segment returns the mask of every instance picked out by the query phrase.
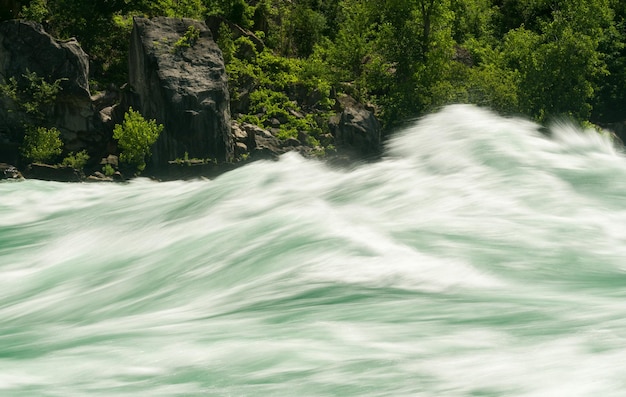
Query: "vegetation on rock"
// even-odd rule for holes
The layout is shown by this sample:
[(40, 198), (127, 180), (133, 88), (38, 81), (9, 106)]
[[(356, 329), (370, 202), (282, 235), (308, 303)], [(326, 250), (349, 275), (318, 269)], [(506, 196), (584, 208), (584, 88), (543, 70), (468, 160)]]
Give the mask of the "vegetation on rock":
[(67, 157), (62, 160), (61, 165), (70, 167), (82, 171), (87, 163), (90, 157), (85, 149), (81, 151), (76, 153), (70, 152)]
[(175, 50), (179, 50), (193, 46), (198, 39), (200, 35), (199, 29), (192, 25), (191, 25), (180, 39), (175, 42), (174, 45)]
[[(33, 0), (25, 2), (22, 16), (40, 21), (51, 33), (62, 38), (76, 37), (91, 57), (92, 82), (96, 87), (126, 82), (126, 63), (132, 15), (189, 17), (203, 19), (213, 15), (248, 30), (250, 35), (233, 35), (226, 25), (220, 30), (219, 41), (227, 63), (234, 113), (241, 120), (279, 130), (278, 135), (283, 138), (298, 138), (299, 132), (307, 131), (309, 143), (324, 145), (327, 115), (337, 94), (344, 93), (372, 106), (387, 128), (404, 119), (421, 115), (448, 103), (467, 102), (489, 107), (506, 114), (523, 114), (543, 123), (561, 116), (601, 123), (621, 121), (626, 104), (626, 4), (620, 0), (525, 0), (513, 1), (491, 0), (296, 0), (172, 0), (144, 1)], [(193, 31), (180, 40), (180, 48), (192, 43)], [(253, 36), (263, 42), (263, 48), (251, 40)]]
[(12, 100), (18, 109), (26, 113), (37, 120), (41, 120), (45, 118), (47, 107), (52, 104), (61, 90), (60, 84), (62, 80), (59, 79), (51, 83), (36, 73), (29, 71), (18, 78), (11, 76), (5, 84), (0, 85), (0, 92), (6, 97)]

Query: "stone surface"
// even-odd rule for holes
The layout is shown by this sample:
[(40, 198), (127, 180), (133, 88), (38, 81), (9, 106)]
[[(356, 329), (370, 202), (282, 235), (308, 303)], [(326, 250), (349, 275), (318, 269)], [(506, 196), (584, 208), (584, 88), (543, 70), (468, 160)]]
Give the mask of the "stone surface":
[(118, 167), (119, 165), (119, 160), (118, 156), (113, 155), (109, 155), (105, 158), (102, 158), (100, 162), (100, 165), (110, 165), (114, 167)]
[(342, 112), (332, 117), (329, 122), (329, 126), (331, 131), (334, 136), (337, 147), (350, 152), (357, 156), (370, 156), (379, 154), (381, 150), (381, 128), (380, 124), (372, 112), (356, 104), (352, 104), (345, 107)]
[[(191, 158), (211, 158), (220, 161), (230, 161), (233, 157), (233, 139), (231, 134), (228, 85), (222, 54), (213, 40), (211, 33), (203, 22), (193, 20), (160, 17), (151, 19), (135, 18), (131, 41), (129, 73), (132, 94), (129, 103), (147, 119), (155, 119), (166, 127), (152, 150), (152, 167), (165, 166), (167, 162), (184, 156), (186, 151)], [(176, 45), (191, 25), (199, 31), (199, 37), (189, 46)]]
[[(19, 81), (28, 72), (33, 72), (50, 83), (60, 79), (61, 90), (53, 104), (43, 110), (46, 126), (60, 129), (67, 150), (78, 150), (90, 147), (95, 141), (94, 136), (99, 135), (99, 141), (103, 142), (100, 120), (91, 100), (88, 81), (89, 71), (89, 59), (76, 40), (72, 39), (63, 41), (55, 39), (43, 30), (41, 25), (31, 21), (13, 20), (0, 22), (0, 83), (5, 83), (12, 77)], [(27, 114), (18, 110), (8, 98), (0, 97), (0, 141), (20, 142), (24, 123), (41, 124), (41, 120), (35, 120)]]
[(69, 182), (79, 182), (82, 180), (82, 176), (79, 171), (71, 167), (59, 166), (54, 166), (46, 164), (33, 163), (28, 166), (24, 172), (24, 177), (31, 179), (37, 179), (50, 181)]
[(0, 163), (0, 180), (5, 179), (22, 179), (23, 177), (22, 175), (15, 166), (8, 164), (4, 163)]
[(40, 24), (31, 21), (17, 20), (10, 20), (0, 23), (0, 41), (2, 45), (0, 49), (0, 74), (5, 78), (15, 76), (19, 77), (27, 71), (34, 72), (53, 81), (57, 79), (64, 79), (61, 83), (63, 90), (61, 95), (72, 95), (89, 99), (90, 95), (88, 82), (89, 68), (89, 59), (76, 40), (72, 39), (63, 41), (55, 39), (46, 32)]
[(244, 123), (238, 127), (248, 136), (247, 141), (246, 141), (251, 160), (256, 160), (269, 159), (276, 160), (279, 156), (285, 152), (279, 139), (274, 136), (271, 132), (260, 127), (249, 123)]

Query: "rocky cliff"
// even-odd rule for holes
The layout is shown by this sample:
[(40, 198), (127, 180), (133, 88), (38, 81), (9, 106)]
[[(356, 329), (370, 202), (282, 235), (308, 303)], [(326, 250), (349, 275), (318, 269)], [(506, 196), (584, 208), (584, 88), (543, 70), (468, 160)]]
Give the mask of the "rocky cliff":
[(131, 41), (129, 61), (129, 79), (133, 94), (128, 104), (141, 112), (145, 118), (155, 119), (166, 127), (153, 148), (152, 165), (157, 167), (177, 158), (181, 158), (187, 153), (190, 158), (208, 158), (229, 162), (233, 157), (233, 140), (231, 136), (228, 84), (222, 54), (212, 38), (211, 33), (204, 23), (196, 20), (159, 17), (151, 19), (135, 18)]
[(15, 162), (17, 155), (15, 148), (21, 139), (24, 124), (39, 124), (43, 119), (47, 127), (56, 127), (61, 131), (66, 151), (75, 151), (88, 147), (92, 148), (105, 141), (99, 119), (91, 101), (88, 81), (89, 71), (89, 59), (76, 40), (56, 40), (43, 30), (42, 26), (34, 22), (18, 20), (0, 22), (0, 84), (6, 84), (12, 78), (19, 83), (24, 83), (25, 75), (32, 73), (50, 83), (59, 80), (61, 89), (53, 102), (41, 108), (41, 115), (37, 116), (40, 120), (33, 120), (34, 116), (21, 110), (5, 96), (0, 96), (0, 155), (6, 155), (1, 161)]

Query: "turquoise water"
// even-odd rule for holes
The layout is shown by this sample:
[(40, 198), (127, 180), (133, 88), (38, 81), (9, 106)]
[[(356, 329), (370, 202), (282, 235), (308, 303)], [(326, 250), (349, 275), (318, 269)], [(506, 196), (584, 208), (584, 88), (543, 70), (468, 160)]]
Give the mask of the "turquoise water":
[(338, 170), (290, 153), (277, 162), (256, 162), (209, 181), (155, 183), (141, 178), (128, 184), (68, 184), (34, 181), (0, 183), (0, 396), (626, 396), (626, 159), (604, 138), (564, 125), (553, 127), (551, 140), (539, 134), (535, 125), (521, 120), (508, 119), (468, 106), (451, 106), (396, 134), (382, 161)]

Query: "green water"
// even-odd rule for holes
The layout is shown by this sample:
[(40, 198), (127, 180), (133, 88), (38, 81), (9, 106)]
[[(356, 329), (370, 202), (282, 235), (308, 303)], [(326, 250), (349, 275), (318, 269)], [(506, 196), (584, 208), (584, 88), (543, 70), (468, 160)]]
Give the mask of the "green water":
[(566, 126), (553, 127), (551, 140), (540, 135), (534, 125), (463, 106), (450, 107), (397, 134), (381, 162), (339, 170), (290, 154), (275, 162), (257, 162), (210, 181), (156, 183), (140, 179), (127, 184), (65, 184), (36, 181), (0, 183), (0, 396), (626, 396), (626, 160), (606, 139)]

